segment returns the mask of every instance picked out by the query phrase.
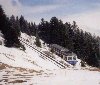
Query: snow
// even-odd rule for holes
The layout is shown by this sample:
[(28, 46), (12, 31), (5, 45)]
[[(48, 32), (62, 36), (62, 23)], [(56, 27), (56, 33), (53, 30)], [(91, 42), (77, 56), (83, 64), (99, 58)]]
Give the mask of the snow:
[[(29, 56), (25, 53), (24, 52), (14, 48), (9, 48), (2, 46), (0, 46), (0, 62), (1, 62), (8, 65), (15, 67), (19, 67), (31, 69), (33, 68), (34, 69), (37, 71), (41, 70), (40, 69), (40, 68), (32, 63), (33, 61), (34, 63), (34, 59), (33, 58)], [(36, 53), (34, 52), (33, 52), (34, 54)], [(38, 55), (33, 55), (36, 56)]]
[[(64, 69), (54, 70), (46, 71), (41, 74), (41, 73), (36, 74), (28, 72), (21, 72), (17, 70), (9, 68), (1, 70), (0, 71), (0, 85), (100, 85), (100, 72), (96, 71), (82, 70), (83, 69), (79, 70), (76, 70), (71, 68), (69, 69)], [(17, 82), (13, 83), (15, 81), (19, 81), (17, 80), (24, 81), (20, 83), (21, 82)]]
[[(40, 53), (26, 45), (26, 44), (23, 43), (26, 49), (25, 51), (15, 48), (8, 48), (2, 45), (0, 45), (0, 64), (6, 64), (12, 67), (7, 67), (3, 69), (0, 70), (0, 85), (100, 85), (100, 70), (98, 71), (89, 71), (88, 69), (84, 68), (82, 68), (80, 64), (81, 60), (78, 59), (78, 63), (74, 67), (66, 62), (58, 56), (54, 54), (53, 55), (58, 62), (63, 61), (63, 63), (64, 63), (70, 66), (70, 68), (62, 69), (57, 66), (57, 65), (53, 63), (55, 62), (51, 62), (48, 58), (43, 58), (42, 59), (43, 55), (40, 55)], [(29, 36), (23, 33), (21, 33), (21, 37), (25, 39), (30, 46), (30, 44), (32, 45), (41, 52), (46, 51), (50, 51), (47, 49), (49, 49), (46, 44), (44, 46), (43, 42), (44, 43), (41, 39), (42, 44), (42, 48), (36, 47), (36, 45), (34, 45), (35, 39), (35, 37), (33, 36), (29, 37)], [(21, 71), (15, 68), (23, 68), (27, 70)], [(30, 70), (32, 70), (36, 71), (36, 73), (28, 71)], [(18, 82), (18, 80), (23, 81), (22, 83)], [(2, 37), (2, 41), (3, 43), (3, 39)], [(1, 41), (1, 37), (0, 39)]]
[(58, 69), (58, 67), (51, 62), (47, 60), (45, 60), (40, 57), (39, 57), (38, 53), (37, 53), (33, 50), (32, 50), (27, 47), (26, 46), (26, 51), (25, 52), (15, 48), (9, 48), (2, 46), (0, 46), (0, 62), (7, 64), (14, 67), (19, 67), (31, 69), (35, 69), (36, 71), (48, 69), (50, 70), (51, 69)]
[[(26, 50), (25, 51), (25, 52), (21, 50), (14, 48), (9, 48), (2, 46), (0, 46), (0, 62), (1, 62), (8, 65), (15, 67), (20, 67), (28, 69), (33, 69), (37, 71), (49, 69), (47, 70), (58, 69), (60, 68), (58, 67), (54, 64), (48, 60), (45, 60), (42, 58), (40, 56), (35, 50), (30, 48), (25, 45)], [(31, 39), (29, 36), (23, 33), (21, 34), (23, 38), (27, 39)], [(34, 40), (30, 40), (33, 41), (30, 43), (34, 42)], [(32, 39), (35, 38), (34, 36)], [(38, 46), (37, 48), (39, 49)]]
[(75, 68), (80, 69), (81, 69), (81, 60), (79, 59), (76, 60), (79, 62), (76, 63)]
[(52, 72), (54, 74), (47, 76), (41, 76), (37, 77), (36, 75), (35, 79), (33, 76), (33, 81), (30, 82), (34, 84), (32, 85), (100, 85), (100, 73), (98, 72), (93, 72), (82, 70), (70, 70), (64, 69), (66, 70), (56, 70)]
[[(52, 69), (50, 70), (54, 69), (58, 69), (58, 67), (51, 62), (47, 60), (45, 60), (39, 57), (39, 55), (34, 57), (34, 61), (44, 70), (47, 69), (49, 70)], [(28, 47), (26, 51), (25, 51), (28, 55), (33, 56), (31, 55), (35, 55), (32, 49), (31, 51)]]

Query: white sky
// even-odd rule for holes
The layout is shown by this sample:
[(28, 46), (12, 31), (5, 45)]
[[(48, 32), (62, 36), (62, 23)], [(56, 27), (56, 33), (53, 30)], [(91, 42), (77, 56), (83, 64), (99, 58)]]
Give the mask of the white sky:
[(100, 11), (98, 8), (97, 10), (91, 11), (89, 11), (85, 13), (75, 14), (63, 17), (62, 18), (62, 19), (65, 23), (67, 18), (67, 22), (68, 21), (72, 23), (73, 21), (74, 20), (75, 20), (80, 28), (84, 30), (92, 33), (93, 35), (95, 32), (95, 35), (99, 35), (100, 37)]

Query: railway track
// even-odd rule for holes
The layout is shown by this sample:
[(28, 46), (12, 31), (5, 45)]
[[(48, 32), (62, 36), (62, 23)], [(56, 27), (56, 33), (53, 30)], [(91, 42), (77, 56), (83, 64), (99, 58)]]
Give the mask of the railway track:
[(46, 59), (58, 66), (60, 68), (65, 68), (68, 67), (59, 61), (55, 59), (50, 55), (48, 55), (40, 50), (39, 51), (39, 47), (38, 49), (34, 44), (31, 43), (31, 44), (25, 39), (21, 37), (20, 36), (20, 41), (24, 44), (28, 46), (30, 48), (34, 50), (39, 54), (41, 58)]

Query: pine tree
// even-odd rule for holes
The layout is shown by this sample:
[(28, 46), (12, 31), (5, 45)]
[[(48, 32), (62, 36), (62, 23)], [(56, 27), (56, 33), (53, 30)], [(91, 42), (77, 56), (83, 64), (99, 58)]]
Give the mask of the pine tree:
[(16, 31), (17, 36), (20, 36), (21, 35), (20, 30), (20, 25), (18, 19), (18, 17), (16, 17), (16, 20), (13, 14), (10, 18), (11, 27), (15, 29)]
[(38, 33), (38, 29), (36, 32), (36, 43), (35, 41), (36, 46), (41, 47), (41, 44)]
[(0, 7), (0, 29), (4, 34), (6, 32), (6, 28), (10, 27), (8, 25), (8, 19), (5, 14), (1, 6)]
[(67, 21), (64, 25), (62, 21), (57, 19), (56, 17), (52, 17), (50, 21), (51, 22), (48, 22), (43, 19), (42, 19), (40, 24), (39, 25), (39, 34), (40, 38), (44, 40), (46, 42), (50, 44), (55, 43), (53, 44), (58, 44), (67, 48), (71, 51), (77, 54), (78, 58), (80, 58), (83, 62), (87, 62), (88, 65), (89, 63), (89, 65), (98, 67), (98, 59), (100, 59), (99, 46), (99, 42), (100, 38), (95, 37), (97, 36), (92, 36), (91, 33), (87, 32), (85, 32), (79, 28), (75, 21), (73, 21), (73, 24), (71, 24), (68, 22)]
[(30, 31), (29, 22), (28, 24), (27, 19), (26, 21), (22, 15), (21, 15), (20, 19), (19, 19), (21, 31), (22, 33), (26, 33), (26, 34), (30, 35), (31, 32)]
[(19, 38), (18, 40), (18, 35), (15, 28), (14, 27), (10, 21), (9, 18), (7, 18), (1, 6), (0, 7), (0, 29), (4, 35), (5, 41), (5, 46), (12, 47), (12, 46), (19, 47), (20, 45)]

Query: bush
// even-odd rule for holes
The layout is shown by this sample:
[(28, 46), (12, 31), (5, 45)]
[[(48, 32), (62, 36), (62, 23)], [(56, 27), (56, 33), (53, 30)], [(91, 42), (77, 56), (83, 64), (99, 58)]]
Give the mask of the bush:
[(41, 43), (39, 39), (40, 38), (36, 38), (36, 43), (35, 41), (36, 46), (41, 47)]

